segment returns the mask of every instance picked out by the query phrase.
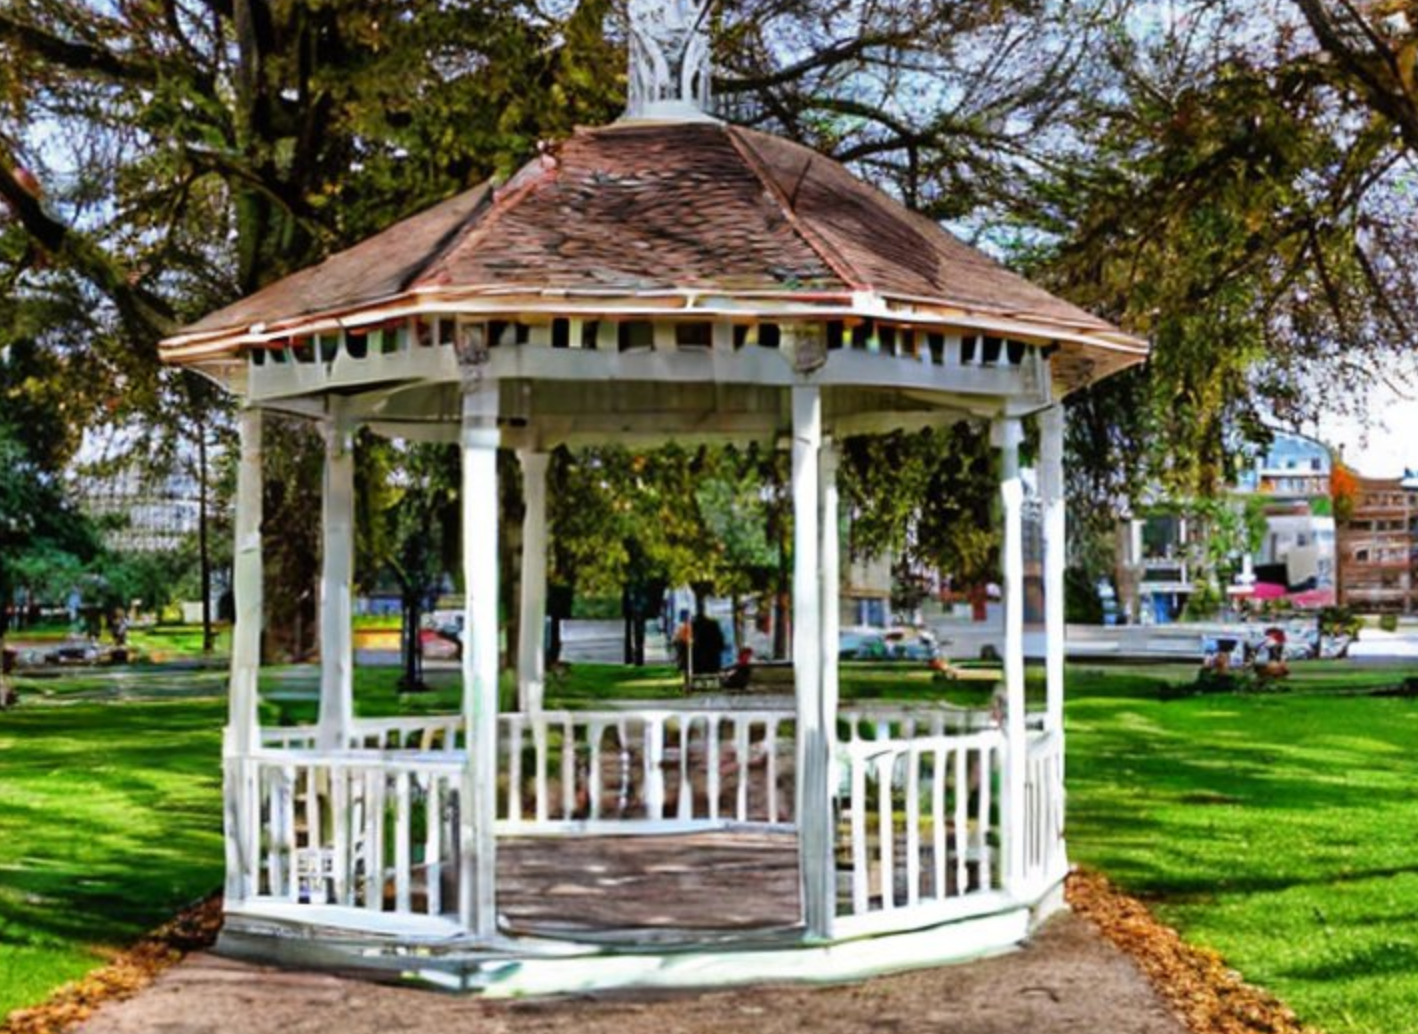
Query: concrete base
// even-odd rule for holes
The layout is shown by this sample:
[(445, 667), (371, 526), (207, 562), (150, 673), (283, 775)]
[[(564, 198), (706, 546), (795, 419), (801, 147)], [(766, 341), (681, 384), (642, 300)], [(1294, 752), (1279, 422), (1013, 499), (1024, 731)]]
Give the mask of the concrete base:
[(500, 998), (637, 989), (700, 989), (770, 983), (833, 983), (969, 960), (1010, 950), (1019, 945), (1041, 921), (1064, 906), (1061, 882), (1032, 902), (1014, 905), (992, 913), (913, 930), (825, 942), (811, 942), (799, 928), (721, 933), (698, 930), (694, 939), (666, 938), (635, 944), (501, 937), (485, 944), (444, 929), (401, 935), (356, 928), (360, 916), (331, 909), (299, 922), (290, 910), (247, 908), (230, 912), (216, 949), (220, 954), (244, 960), (354, 975), (377, 981), (410, 983), (437, 989)]

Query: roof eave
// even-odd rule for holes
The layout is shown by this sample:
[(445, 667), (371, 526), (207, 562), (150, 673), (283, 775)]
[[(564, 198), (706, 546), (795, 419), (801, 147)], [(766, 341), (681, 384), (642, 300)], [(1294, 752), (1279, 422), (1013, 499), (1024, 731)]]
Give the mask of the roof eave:
[[(743, 290), (723, 291), (712, 286), (645, 290), (548, 288), (531, 285), (500, 284), (456, 289), (440, 288), (395, 294), (356, 306), (249, 325), (176, 335), (159, 343), (164, 362), (183, 364), (268, 344), (290, 336), (325, 332), (420, 315), (483, 311), (492, 316), (498, 305), (468, 310), (467, 303), (506, 301), (505, 310), (545, 314), (641, 315), (800, 319), (883, 319), (921, 325), (951, 326), (1043, 344), (1058, 341), (1106, 351), (1130, 365), (1146, 360), (1150, 348), (1145, 341), (1105, 325), (1097, 327), (1022, 313), (991, 312), (941, 299), (909, 298), (842, 289), (784, 292)], [(719, 299), (748, 303), (744, 308), (715, 303)]]

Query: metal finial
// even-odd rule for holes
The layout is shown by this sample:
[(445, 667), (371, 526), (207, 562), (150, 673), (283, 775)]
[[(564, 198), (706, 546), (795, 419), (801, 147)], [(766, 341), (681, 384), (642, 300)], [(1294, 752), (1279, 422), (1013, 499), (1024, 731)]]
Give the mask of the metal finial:
[(707, 118), (710, 102), (711, 73), (708, 16), (714, 0), (630, 0), (628, 7), (630, 26), (630, 72), (626, 118), (634, 119), (685, 118)]

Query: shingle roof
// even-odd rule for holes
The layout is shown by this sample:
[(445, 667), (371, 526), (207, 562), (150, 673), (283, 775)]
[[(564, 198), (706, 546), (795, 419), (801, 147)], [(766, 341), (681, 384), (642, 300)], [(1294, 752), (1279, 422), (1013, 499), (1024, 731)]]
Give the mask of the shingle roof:
[(1124, 343), (1129, 341), (1109, 324), (1033, 285), (816, 152), (770, 135), (712, 122), (621, 124), (578, 132), (495, 191), (484, 185), (450, 199), (312, 267), (292, 275), (186, 328), (178, 337), (237, 335), (258, 324), (282, 323), (323, 314), (345, 314), (415, 293), (442, 291), (644, 293), (685, 291), (762, 296), (870, 292)]

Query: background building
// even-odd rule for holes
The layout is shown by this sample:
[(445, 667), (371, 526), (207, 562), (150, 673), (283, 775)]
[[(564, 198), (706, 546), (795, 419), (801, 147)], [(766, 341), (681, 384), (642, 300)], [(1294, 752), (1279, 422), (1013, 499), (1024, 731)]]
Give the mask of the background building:
[(1340, 603), (1356, 610), (1414, 613), (1418, 579), (1415, 575), (1415, 560), (1418, 556), (1418, 496), (1404, 488), (1401, 479), (1374, 479), (1359, 477), (1350, 500), (1347, 517), (1339, 527), (1339, 565)]

